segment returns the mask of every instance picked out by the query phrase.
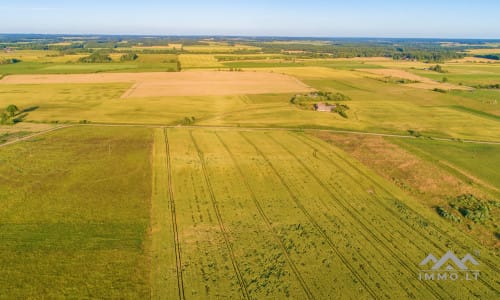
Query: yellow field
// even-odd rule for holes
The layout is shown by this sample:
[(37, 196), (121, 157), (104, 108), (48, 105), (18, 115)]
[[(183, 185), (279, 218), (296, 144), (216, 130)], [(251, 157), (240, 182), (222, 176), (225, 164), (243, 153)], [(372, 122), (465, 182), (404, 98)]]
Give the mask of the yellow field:
[(211, 43), (207, 45), (184, 46), (183, 49), (189, 52), (193, 52), (214, 53), (229, 53), (240, 50), (260, 50), (260, 48), (252, 46), (239, 44), (235, 44), (234, 46), (216, 43)]
[(500, 48), (485, 48), (481, 49), (475, 49), (467, 50), (468, 53), (477, 54), (485, 54), (500, 53)]
[(461, 59), (457, 59), (446, 62), (449, 63), (500, 63), (500, 61), (495, 60), (491, 59), (484, 58), (478, 57), (465, 57)]
[(35, 50), (16, 50), (12, 52), (6, 52), (0, 51), (0, 60), (3, 59), (8, 59), (15, 58), (23, 60), (21, 61), (29, 62), (42, 61), (47, 59), (48, 57), (57, 55), (60, 53), (57, 51), (53, 51), (47, 50), (49, 51)]
[(357, 71), (378, 75), (382, 75), (384, 77), (389, 77), (400, 78), (414, 81), (418, 81), (418, 83), (410, 83), (405, 85), (416, 88), (427, 89), (431, 89), (438, 88), (448, 90), (473, 90), (469, 87), (456, 85), (447, 83), (443, 83), (432, 80), (428, 78), (411, 73), (403, 70), (395, 69), (361, 69)]
[(159, 72), (149, 73), (109, 73), (87, 74), (57, 75), (14, 75), (5, 77), (0, 84), (51, 84), (60, 83), (71, 84), (94, 83), (135, 83), (133, 87), (124, 94), (122, 98), (138, 97), (185, 96), (242, 95), (276, 93), (295, 93), (312, 91), (313, 89), (293, 77), (275, 73), (261, 72), (222, 72), (206, 71), (200, 72), (163, 73)]
[(147, 46), (133, 46), (129, 49), (136, 50), (173, 50), (177, 49), (178, 50), (182, 49), (182, 44), (169, 44), (165, 45)]
[(186, 54), (182, 54), (178, 57), (181, 64), (182, 68), (219, 68), (224, 67), (224, 65), (217, 61), (217, 60), (214, 55), (208, 55)]

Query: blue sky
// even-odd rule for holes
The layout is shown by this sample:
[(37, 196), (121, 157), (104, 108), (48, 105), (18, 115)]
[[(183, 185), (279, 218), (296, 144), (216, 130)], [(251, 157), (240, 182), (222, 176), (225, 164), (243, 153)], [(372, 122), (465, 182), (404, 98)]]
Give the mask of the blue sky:
[(238, 0), (192, 1), (151, 1), (107, 0), (63, 1), (47, 0), (43, 1), (21, 0), (14, 1), (0, 0), (0, 33), (47, 33), (102, 34), (201, 35), (241, 35), (351, 37), (432, 37), (455, 38), (500, 38), (500, 0), (452, 0), (383, 1), (349, 0), (338, 1), (310, 0), (265, 1), (259, 0), (242, 1)]

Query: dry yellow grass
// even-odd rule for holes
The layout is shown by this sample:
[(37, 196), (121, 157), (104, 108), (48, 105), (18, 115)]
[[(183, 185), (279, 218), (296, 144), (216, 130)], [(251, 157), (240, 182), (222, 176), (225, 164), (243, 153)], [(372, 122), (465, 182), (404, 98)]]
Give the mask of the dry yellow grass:
[(138, 50), (172, 50), (176, 49), (178, 50), (182, 49), (182, 44), (166, 44), (168, 45), (164, 45), (146, 46), (133, 46), (129, 49)]
[(0, 126), (0, 135), (3, 134), (9, 134), (19, 132), (38, 132), (50, 129), (55, 127), (56, 125), (52, 124), (32, 123), (30, 123), (23, 122), (10, 126)]
[(491, 59), (476, 57), (464, 57), (464, 58), (452, 60), (453, 61), (449, 61), (446, 63), (500, 63), (500, 61), (495, 60)]
[(181, 64), (182, 68), (221, 68), (225, 66), (216, 59), (214, 55), (202, 54), (204, 55), (196, 54), (181, 54), (178, 58)]
[(417, 83), (404, 84), (407, 86), (423, 89), (431, 89), (438, 88), (448, 90), (471, 90), (470, 87), (438, 82), (431, 79), (408, 72), (403, 70), (397, 69), (358, 69), (358, 71), (372, 74), (379, 75), (386, 77), (392, 77), (405, 79), (419, 82)]
[(177, 96), (233, 95), (280, 93), (295, 93), (313, 91), (310, 87), (293, 77), (281, 74), (264, 72), (227, 72), (201, 71), (197, 72), (163, 73), (159, 72), (149, 73), (107, 73), (60, 75), (13, 75), (5, 77), (0, 84), (50, 84), (57, 83), (74, 84), (97, 83), (135, 83), (121, 98), (138, 97)]
[(147, 80), (138, 82), (121, 97), (127, 98), (132, 97), (181, 96), (230, 95), (262, 94), (273, 93), (307, 92), (313, 89), (293, 77), (274, 73), (258, 72), (183, 72), (181, 73), (165, 73), (162, 77), (157, 80)]
[(500, 48), (485, 48), (481, 49), (475, 49), (467, 50), (468, 53), (477, 54), (487, 54), (500, 53)]

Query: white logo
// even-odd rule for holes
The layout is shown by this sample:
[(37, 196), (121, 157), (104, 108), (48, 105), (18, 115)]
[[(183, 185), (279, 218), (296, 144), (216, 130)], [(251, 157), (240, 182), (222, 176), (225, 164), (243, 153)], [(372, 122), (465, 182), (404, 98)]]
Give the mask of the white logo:
[[(454, 281), (459, 280), (477, 280), (479, 276), (479, 271), (475, 269), (470, 269), (469, 266), (478, 266), (479, 264), (477, 260), (470, 254), (467, 254), (460, 260), (453, 252), (449, 251), (438, 260), (433, 254), (429, 254), (420, 264), (422, 268), (419, 274), (419, 280), (450, 280)], [(431, 269), (422, 269), (430, 264), (432, 263)]]

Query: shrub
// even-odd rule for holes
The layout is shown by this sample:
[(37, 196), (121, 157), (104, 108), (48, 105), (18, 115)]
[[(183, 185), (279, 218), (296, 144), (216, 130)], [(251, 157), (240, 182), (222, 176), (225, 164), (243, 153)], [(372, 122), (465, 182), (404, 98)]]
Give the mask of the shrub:
[(444, 218), (451, 221), (456, 223), (460, 223), (462, 221), (458, 217), (448, 212), (448, 211), (441, 207), (437, 207), (436, 210), (439, 215)]
[(11, 64), (13, 64), (21, 62), (21, 60), (16, 58), (9, 58), (11, 59), (6, 59), (0, 60), (0, 65)]
[(480, 199), (471, 194), (465, 194), (457, 197), (452, 201), (450, 202), (450, 206), (456, 210), (464, 217), (471, 220), (475, 223), (484, 223), (490, 219), (490, 206), (494, 206), (495, 201), (491, 201), (487, 202)]
[(429, 70), (434, 71), (440, 73), (445, 73), (448, 71), (445, 71), (438, 63), (437, 65), (430, 67)]
[(434, 88), (433, 91), (441, 93), (447, 93), (447, 91), (443, 89), (438, 88)]
[(408, 133), (412, 136), (416, 137), (420, 137), (422, 136), (420, 132), (415, 130), (410, 129), (409, 131), (408, 129)]
[(109, 55), (101, 53), (94, 53), (89, 56), (80, 58), (79, 61), (79, 62), (84, 63), (107, 63), (112, 62), (111, 56), (110, 58)]
[(138, 55), (135, 53), (128, 53), (124, 55), (120, 58), (120, 61), (133, 61), (137, 59), (138, 59)]

